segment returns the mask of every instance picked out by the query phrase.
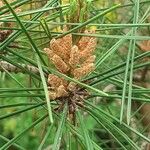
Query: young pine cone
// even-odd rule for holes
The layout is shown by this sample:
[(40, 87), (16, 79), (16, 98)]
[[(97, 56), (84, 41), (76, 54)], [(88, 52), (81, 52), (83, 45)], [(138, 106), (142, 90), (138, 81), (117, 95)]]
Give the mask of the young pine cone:
[[(50, 42), (50, 46), (49, 48), (45, 48), (44, 50), (48, 57), (52, 62), (58, 71), (62, 73), (72, 77), (79, 80), (80, 79), (84, 77), (94, 70), (95, 66), (94, 67), (95, 57), (94, 53), (97, 43), (97, 41), (95, 37), (93, 37), (83, 36), (76, 45), (72, 45), (72, 36), (73, 35), (69, 34), (59, 39), (52, 39)], [(76, 86), (77, 85), (72, 82), (70, 82), (63, 79), (55, 75), (51, 74), (48, 77), (48, 85), (51, 86), (51, 90), (52, 89), (49, 93), (51, 99), (56, 99), (56, 98), (68, 96), (71, 91), (75, 90)], [(87, 31), (85, 31), (85, 33), (90, 33)]]

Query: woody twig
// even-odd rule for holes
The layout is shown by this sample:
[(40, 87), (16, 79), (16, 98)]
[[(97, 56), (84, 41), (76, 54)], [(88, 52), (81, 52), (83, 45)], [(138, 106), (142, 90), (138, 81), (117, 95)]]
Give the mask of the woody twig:
[[(22, 70), (19, 68), (5, 61), (0, 61), (0, 70), (1, 72), (5, 72), (6, 69), (8, 72), (15, 73), (21, 73), (25, 74), (26, 72), (23, 70)], [(35, 74), (39, 74), (39, 69), (38, 68), (31, 65), (22, 64), (18, 64), (25, 68), (31, 72)]]

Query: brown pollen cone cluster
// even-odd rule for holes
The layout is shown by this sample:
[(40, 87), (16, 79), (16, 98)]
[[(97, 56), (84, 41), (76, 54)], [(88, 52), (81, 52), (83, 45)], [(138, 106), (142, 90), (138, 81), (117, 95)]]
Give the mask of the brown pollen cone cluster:
[[(71, 77), (78, 80), (84, 77), (94, 70), (95, 68), (94, 63), (95, 59), (95, 55), (93, 53), (95, 50), (97, 43), (97, 41), (95, 37), (93, 37), (83, 36), (76, 45), (73, 45), (72, 38), (72, 36), (73, 35), (69, 34), (59, 39), (52, 39), (50, 42), (50, 48), (46, 48), (44, 49), (48, 57), (52, 62), (55, 66), (58, 71)], [(53, 89), (49, 91), (49, 95), (51, 99), (55, 99), (69, 96), (69, 93), (73, 92), (77, 87), (75, 83), (67, 81), (64, 79), (57, 76), (53, 74), (49, 74), (48, 79), (48, 85)], [(90, 33), (87, 31), (85, 31), (85, 33)]]
[[(144, 40), (146, 41), (142, 41), (139, 45), (139, 46), (141, 50), (141, 51), (146, 52), (150, 51), (150, 40)], [(150, 60), (150, 57), (147, 57), (142, 60), (145, 61), (145, 62)]]
[(148, 41), (144, 41), (139, 45), (142, 51), (150, 51), (150, 40), (146, 40)]
[[(14, 31), (11, 30), (0, 30), (0, 42), (2, 42)], [(14, 23), (12, 22), (8, 22), (6, 23), (0, 23), (0, 27), (9, 27), (7, 28), (11, 27), (9, 28), (14, 27)], [(21, 9), (20, 8), (16, 8), (15, 11), (16, 13), (21, 12)], [(2, 1), (0, 1), (0, 7), (3, 7), (4, 5)], [(13, 1), (12, 0), (12, 2), (13, 2)]]

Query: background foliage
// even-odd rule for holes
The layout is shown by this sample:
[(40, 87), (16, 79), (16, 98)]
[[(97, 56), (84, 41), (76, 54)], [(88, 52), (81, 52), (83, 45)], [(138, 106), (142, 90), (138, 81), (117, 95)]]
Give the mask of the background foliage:
[[(149, 117), (150, 113), (149, 109), (150, 95), (149, 84), (150, 80), (149, 75), (149, 69), (150, 45), (147, 44), (150, 39), (150, 0), (128, 0), (124, 1), (118, 0), (93, 0), (88, 8), (88, 18), (79, 22), (67, 22), (67, 15), (73, 15), (70, 10), (75, 9), (76, 3), (72, 0), (69, 1), (65, 0), (17, 0), (13, 1), (3, 0), (4, 5), (0, 7), (0, 34), (4, 31), (11, 31), (10, 35), (1, 41), (0, 46), (0, 128), (0, 142), (1, 150), (8, 149), (14, 150), (23, 149), (30, 150), (51, 149), (55, 150), (60, 149), (76, 150), (77, 149), (91, 150), (110, 149), (129, 149), (133, 150), (150, 149), (149, 144), (150, 121)], [(71, 122), (67, 119), (67, 104), (64, 108), (63, 111), (59, 113), (53, 110), (59, 105), (54, 101), (49, 101), (47, 90), (45, 75), (51, 72), (63, 77), (64, 76), (51, 67), (48, 59), (43, 50), (43, 49), (49, 45), (49, 41), (54, 37), (57, 38), (69, 33), (82, 36), (85, 35), (97, 37), (98, 41), (96, 52), (96, 68), (94, 72), (81, 81), (74, 81), (72, 78), (64, 77), (68, 80), (76, 82), (88, 90), (92, 94), (89, 98), (84, 100), (84, 108), (78, 107), (76, 114), (77, 125), (73, 126)], [(84, 27), (90, 30), (95, 29), (96, 33), (91, 35), (77, 32)], [(62, 33), (62, 26), (66, 24), (73, 26), (70, 30)], [(84, 79), (91, 79), (89, 84), (84, 84)], [(4, 66), (4, 62), (10, 63)], [(145, 50), (142, 46), (147, 46)]]

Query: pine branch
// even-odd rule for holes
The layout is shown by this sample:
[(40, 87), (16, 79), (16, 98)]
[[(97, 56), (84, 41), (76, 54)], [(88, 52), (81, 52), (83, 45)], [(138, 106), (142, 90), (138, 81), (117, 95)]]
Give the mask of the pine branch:
[[(25, 71), (20, 69), (21, 68), (18, 68), (15, 66), (5, 61), (0, 61), (0, 71), (3, 72), (6, 70), (9, 72), (17, 73), (21, 73), (25, 74), (26, 72)], [(21, 66), (25, 68), (31, 72), (35, 74), (39, 74), (39, 69), (36, 67), (29, 65), (24, 64), (20, 64)]]

